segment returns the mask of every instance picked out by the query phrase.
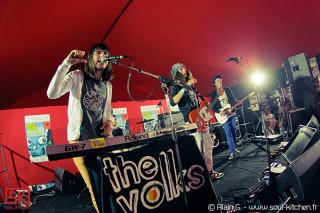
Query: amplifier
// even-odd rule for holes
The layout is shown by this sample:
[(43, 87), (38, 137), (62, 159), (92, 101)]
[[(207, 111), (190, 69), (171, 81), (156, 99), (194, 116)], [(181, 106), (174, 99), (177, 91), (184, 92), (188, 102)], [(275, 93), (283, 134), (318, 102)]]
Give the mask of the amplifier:
[[(169, 113), (158, 114), (158, 119), (160, 122), (160, 124), (161, 128), (165, 128), (173, 126), (171, 124)], [(175, 112), (173, 113), (172, 114), (173, 124), (176, 125), (181, 125), (185, 124), (185, 122), (183, 116), (181, 112)]]

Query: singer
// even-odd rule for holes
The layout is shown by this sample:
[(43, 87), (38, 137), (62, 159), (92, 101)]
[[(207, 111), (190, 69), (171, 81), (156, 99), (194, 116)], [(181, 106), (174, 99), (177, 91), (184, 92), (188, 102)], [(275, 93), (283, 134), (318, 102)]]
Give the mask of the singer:
[[(172, 67), (170, 74), (173, 79), (181, 85), (175, 84), (171, 86), (170, 93), (170, 105), (173, 106), (178, 105), (180, 111), (183, 115), (185, 123), (189, 123), (190, 121), (188, 115), (192, 110), (196, 109), (199, 104), (197, 92), (194, 87), (194, 84), (197, 83), (197, 79), (193, 77), (192, 73), (181, 63), (175, 63)], [(213, 171), (213, 158), (212, 154), (213, 144), (209, 131), (207, 127), (205, 132), (201, 132), (198, 130), (195, 136), (195, 138), (200, 149), (202, 151), (201, 144), (201, 140), (203, 140), (204, 147), (205, 163), (209, 174), (212, 181), (220, 178), (225, 174)], [(183, 86), (183, 85), (190, 88), (188, 91)]]
[[(107, 57), (111, 54), (109, 49), (104, 43), (99, 43), (92, 46), (89, 50), (87, 60), (83, 59), (85, 52), (78, 50), (72, 50), (66, 58), (58, 68), (51, 81), (47, 90), (47, 94), (50, 99), (55, 99), (60, 97), (69, 92), (68, 115), (68, 121), (67, 134), (69, 143), (76, 143), (80, 141), (87, 140), (104, 136), (112, 136), (113, 125), (114, 121), (111, 105), (112, 89), (112, 85), (110, 81), (114, 76), (111, 63), (109, 61), (101, 62), (101, 57)], [(96, 156), (87, 156), (83, 157), (77, 157), (73, 158), (74, 162), (82, 176), (89, 190), (95, 210), (99, 213), (100, 200), (97, 195), (101, 187), (98, 182), (99, 168)], [(84, 70), (76, 70), (69, 72), (71, 65), (85, 63)]]

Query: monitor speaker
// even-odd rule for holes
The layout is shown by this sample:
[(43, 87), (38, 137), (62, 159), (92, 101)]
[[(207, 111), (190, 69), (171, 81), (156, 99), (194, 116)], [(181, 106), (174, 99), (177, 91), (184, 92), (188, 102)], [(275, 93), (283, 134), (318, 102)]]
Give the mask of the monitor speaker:
[(82, 178), (73, 174), (62, 168), (58, 167), (57, 167), (55, 171), (55, 176), (54, 178), (55, 186), (59, 188), (61, 192), (72, 194), (81, 192), (86, 186)]
[(319, 157), (320, 149), (320, 141), (318, 136), (318, 140), (308, 149), (304, 152), (291, 163), (287, 167), (281, 174), (272, 181), (270, 185), (266, 186), (262, 191), (258, 193), (258, 199), (262, 205), (273, 205), (296, 204), (306, 204), (310, 205), (314, 204), (319, 203), (320, 192), (319, 187), (320, 189), (320, 155)]
[(288, 143), (286, 147), (284, 149), (282, 154), (290, 164), (292, 162), (304, 152), (316, 142), (319, 140), (320, 136), (320, 132), (315, 128), (313, 128), (305, 126), (300, 126)]
[(313, 114), (310, 120), (307, 124), (308, 127), (315, 128), (319, 131), (320, 131), (320, 125), (318, 120)]

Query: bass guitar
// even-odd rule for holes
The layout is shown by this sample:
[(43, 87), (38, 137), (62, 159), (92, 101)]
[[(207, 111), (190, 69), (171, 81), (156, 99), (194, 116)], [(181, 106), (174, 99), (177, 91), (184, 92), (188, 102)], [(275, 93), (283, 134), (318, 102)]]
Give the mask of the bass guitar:
[(250, 93), (231, 107), (231, 106), (232, 105), (228, 104), (223, 108), (219, 111), (224, 111), (225, 113), (225, 115), (223, 116), (219, 113), (215, 113), (215, 116), (217, 120), (220, 124), (224, 124), (228, 119), (230, 117), (235, 115), (235, 114), (231, 112), (238, 106), (244, 102), (242, 101), (244, 101), (255, 94), (255, 92), (252, 92)]
[[(214, 117), (214, 113), (211, 110), (212, 108), (215, 104), (218, 99), (219, 95), (216, 96), (216, 97), (209, 105), (205, 102), (201, 102), (199, 108), (199, 115), (197, 109), (195, 109), (190, 112), (188, 117), (189, 117), (190, 122), (195, 123), (197, 123), (200, 127), (202, 131), (206, 131), (207, 128), (206, 123)], [(199, 121), (198, 123), (198, 119), (199, 117)]]

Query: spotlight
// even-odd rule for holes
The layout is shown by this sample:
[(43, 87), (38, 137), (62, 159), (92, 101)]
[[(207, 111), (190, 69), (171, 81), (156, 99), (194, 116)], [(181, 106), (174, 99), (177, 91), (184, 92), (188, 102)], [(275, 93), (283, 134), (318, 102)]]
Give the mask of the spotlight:
[(265, 74), (261, 72), (256, 72), (252, 74), (251, 79), (251, 80), (253, 83), (254, 84), (257, 86), (262, 85), (264, 83), (265, 79)]

